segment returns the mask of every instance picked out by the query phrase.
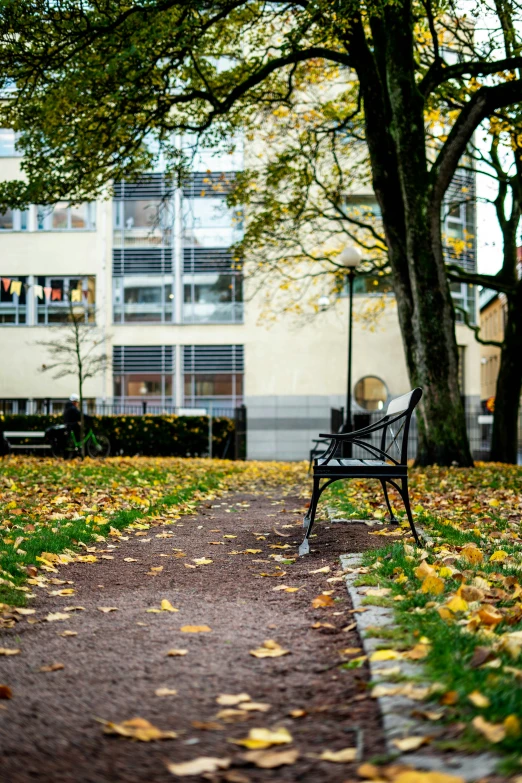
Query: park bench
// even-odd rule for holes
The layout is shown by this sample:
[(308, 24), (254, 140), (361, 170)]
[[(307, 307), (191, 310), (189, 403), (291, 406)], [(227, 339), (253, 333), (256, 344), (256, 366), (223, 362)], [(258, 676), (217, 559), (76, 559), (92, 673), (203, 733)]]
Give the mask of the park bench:
[[(9, 451), (16, 450), (32, 450), (36, 449), (41, 450), (51, 450), (51, 444), (46, 441), (46, 433), (41, 431), (3, 431), (3, 437)], [(23, 440), (29, 439), (36, 442), (25, 443), (13, 442), (13, 440)]]
[[(393, 514), (388, 495), (387, 484), (393, 486), (399, 493), (404, 504), (408, 521), (416, 543), (420, 543), (413, 521), (409, 499), (408, 486), (408, 467), (407, 462), (408, 440), (411, 417), (415, 408), (422, 396), (422, 390), (418, 388), (391, 401), (383, 418), (373, 424), (351, 433), (320, 434), (320, 438), (325, 438), (331, 442), (324, 454), (314, 459), (313, 472), (313, 490), (310, 505), (303, 524), (307, 528), (305, 537), (299, 549), (299, 555), (309, 554), (309, 538), (313, 527), (319, 499), (322, 493), (329, 485), (338, 480), (354, 478), (375, 478), (381, 482), (390, 516), (390, 523), (399, 523)], [(371, 455), (372, 459), (355, 459), (342, 456), (348, 444), (359, 447)], [(381, 433), (379, 448), (365, 439), (376, 433)]]

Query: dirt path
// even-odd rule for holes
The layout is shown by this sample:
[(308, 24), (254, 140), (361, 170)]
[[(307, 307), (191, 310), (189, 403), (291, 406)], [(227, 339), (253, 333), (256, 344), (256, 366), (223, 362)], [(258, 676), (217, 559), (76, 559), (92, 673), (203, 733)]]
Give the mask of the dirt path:
[[(268, 557), (293, 553), (302, 536), (302, 499), (235, 494), (217, 500), (192, 517), (114, 542), (114, 550), (101, 543), (96, 545), (98, 562), (69, 565), (48, 576), (72, 581), (74, 585), (48, 585), (31, 604), (37, 611), (0, 636), (0, 646), (21, 649), (21, 655), (0, 658), (0, 681), (12, 689), (13, 699), (0, 702), (0, 780), (4, 783), (157, 783), (176, 780), (167, 770), (164, 761), (179, 762), (206, 755), (232, 758), (230, 770), (208, 776), (215, 781), (298, 781), (340, 783), (352, 775), (356, 766), (318, 760), (324, 749), (337, 750), (355, 745), (352, 726), (363, 730), (364, 759), (381, 752), (383, 744), (376, 705), (366, 694), (367, 669), (338, 670), (339, 649), (360, 647), (356, 632), (341, 630), (353, 622), (344, 581), (327, 582), (339, 569), (337, 555), (375, 545), (364, 526), (320, 526), (315, 552), (290, 566)], [(240, 760), (245, 749), (226, 741), (230, 738), (245, 738), (252, 727), (272, 728), (281, 725), (290, 732), (301, 755), (295, 764), (271, 770), (259, 769)], [(147, 743), (105, 735), (96, 717), (120, 723), (138, 715), (163, 730), (178, 732), (178, 739)], [(226, 723), (217, 719), (219, 694), (237, 694), (247, 692), (253, 701), (271, 704), (269, 712), (248, 712), (240, 722)], [(278, 658), (256, 659), (248, 653), (272, 638), (292, 653)], [(334, 605), (313, 609), (310, 602), (324, 590), (333, 590)], [(69, 620), (45, 622), (46, 615), (79, 605), (85, 610), (71, 611)], [(179, 612), (146, 613), (146, 609), (157, 607), (166, 598)], [(179, 631), (182, 625), (208, 625), (212, 632), (188, 633)], [(154, 694), (158, 688), (176, 689), (177, 695), (160, 697)], [(64, 669), (42, 673), (40, 667), (60, 662)], [(171, 648), (188, 649), (186, 656), (167, 657)], [(74, 588), (73, 596), (49, 595), (55, 590)], [(279, 584), (299, 588), (298, 592), (274, 591)], [(304, 710), (304, 717), (290, 717), (291, 710)], [(118, 611), (103, 613), (97, 607), (116, 607)], [(194, 558), (207, 558), (212, 563), (195, 564)], [(309, 573), (329, 565), (330, 573)], [(76, 636), (62, 636), (65, 630), (77, 632)], [(312, 628), (318, 622), (336, 626)], [(262, 551), (232, 555), (246, 549)]]

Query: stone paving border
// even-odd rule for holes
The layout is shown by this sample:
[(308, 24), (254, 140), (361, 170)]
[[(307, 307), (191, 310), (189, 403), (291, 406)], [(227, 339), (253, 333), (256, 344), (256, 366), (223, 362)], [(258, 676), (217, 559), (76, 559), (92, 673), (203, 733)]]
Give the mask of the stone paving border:
[[(419, 709), (421, 703), (401, 695), (379, 697), (377, 701), (381, 712), (387, 752), (397, 756), (395, 761), (417, 768), (461, 776), (467, 783), (472, 783), (495, 772), (499, 758), (488, 752), (472, 755), (456, 754), (440, 755), (426, 754), (421, 751), (400, 755), (392, 740), (412, 735), (435, 736), (443, 729), (433, 724), (412, 716), (412, 712)], [(366, 630), (371, 626), (394, 626), (394, 613), (393, 608), (368, 605), (364, 613), (353, 613), (365, 654), (369, 657), (383, 642), (377, 637), (366, 637)], [(361, 564), (363, 557), (359, 554), (340, 556), (342, 570), (355, 569), (345, 574), (346, 584), (354, 609), (362, 608), (365, 588), (354, 586), (360, 575), (355, 571)], [(372, 682), (384, 684), (388, 681), (379, 674), (396, 661), (375, 662), (369, 661)], [(422, 664), (405, 661), (400, 661), (401, 673), (408, 677), (422, 677), (423, 671)], [(430, 684), (418, 682), (418, 678), (415, 684), (421, 686)]]

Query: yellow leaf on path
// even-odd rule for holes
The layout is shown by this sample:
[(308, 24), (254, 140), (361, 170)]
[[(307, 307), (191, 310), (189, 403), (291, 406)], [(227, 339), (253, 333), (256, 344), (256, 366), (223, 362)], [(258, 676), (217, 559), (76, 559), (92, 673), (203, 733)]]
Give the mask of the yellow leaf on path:
[(172, 605), (167, 599), (163, 599), (161, 602), (161, 610), (164, 611), (173, 612), (177, 612), (180, 610), (176, 608), (172, 606)]
[(336, 763), (347, 763), (355, 761), (357, 756), (357, 748), (345, 748), (338, 751), (325, 750), (320, 754), (320, 759), (324, 761), (328, 761)]
[(124, 562), (138, 562), (140, 561), (136, 559), (131, 557), (125, 557), (127, 558), (123, 558)]
[(506, 735), (506, 729), (503, 724), (494, 724), (487, 721), (481, 716), (476, 716), (472, 721), (473, 727), (487, 739), (490, 743), (497, 743), (502, 741)]
[(260, 648), (249, 651), (251, 655), (257, 658), (280, 657), (291, 653), (290, 651), (282, 648), (278, 643), (273, 640), (266, 640)]
[(508, 557), (508, 553), (506, 551), (502, 550), (498, 550), (493, 553), (489, 559), (490, 562), (499, 561), (501, 561), (500, 562), (504, 560)]
[(326, 566), (321, 568), (310, 571), (309, 574), (329, 573), (330, 571), (330, 567)]
[(78, 635), (78, 632), (69, 630), (66, 630), (59, 634), (62, 637), (73, 637)]
[(485, 696), (481, 693), (476, 690), (467, 695), (468, 700), (475, 706), (479, 708), (485, 708), (490, 706), (490, 700)]
[(170, 689), (166, 687), (162, 687), (155, 690), (155, 695), (159, 697), (161, 697), (177, 695), (177, 690), (173, 689)]
[(481, 551), (476, 546), (472, 545), (467, 545), (460, 551), (460, 556), (467, 560), (471, 564), (478, 564), (483, 563), (484, 557)]
[(45, 621), (50, 622), (70, 620), (70, 615), (62, 612), (57, 612), (55, 613), (50, 613), (46, 616)]
[(385, 649), (381, 650), (377, 650), (372, 653), (370, 657), (370, 661), (383, 661), (392, 660), (396, 659), (401, 658), (401, 654), (395, 650), (389, 649)]
[(241, 758), (259, 768), (266, 769), (272, 769), (280, 767), (284, 765), (291, 765), (295, 763), (299, 757), (299, 751), (294, 748), (289, 748), (281, 751), (267, 750), (254, 750), (244, 753)]
[(260, 549), (246, 549), (242, 551), (242, 553), (253, 554), (257, 554), (262, 552), (262, 550)]
[(180, 628), (181, 632), (188, 633), (201, 633), (210, 632), (213, 630), (207, 625), (201, 625), (197, 626), (193, 625), (185, 625)]
[(21, 651), (20, 649), (10, 648), (6, 648), (0, 647), (0, 655), (9, 656), (16, 655), (20, 653)]
[(54, 664), (45, 665), (39, 668), (39, 672), (44, 672), (44, 673), (57, 671), (59, 670), (63, 670), (64, 668), (64, 664), (62, 663), (52, 663)]
[(216, 699), (217, 703), (223, 706), (234, 706), (242, 702), (247, 702), (251, 700), (250, 694), (245, 693), (235, 694), (220, 694)]
[(161, 613), (162, 610), (157, 608), (150, 608), (145, 610), (147, 614), (148, 613)]
[(318, 596), (312, 600), (312, 608), (322, 608), (334, 605), (334, 601), (330, 595), (323, 593)]
[(188, 650), (184, 649), (180, 649), (174, 648), (167, 652), (167, 657), (174, 657), (183, 656), (187, 655), (188, 651)]
[(116, 611), (118, 611), (120, 610), (116, 607), (99, 607), (101, 606), (97, 607), (98, 610), (104, 613), (108, 613)]
[(295, 719), (303, 717), (307, 715), (306, 711), (302, 709), (295, 709), (288, 712), (289, 716)]
[(287, 744), (292, 742), (293, 738), (286, 728), (283, 727), (273, 730), (261, 728), (254, 728), (250, 730), (247, 738), (239, 740), (229, 739), (229, 742), (246, 747), (250, 749), (262, 749), (271, 747), (273, 745)]
[(391, 588), (370, 588), (365, 591), (365, 595), (371, 597), (383, 597), (389, 595), (391, 591)]
[(440, 578), (434, 575), (428, 575), (424, 580), (421, 587), (421, 591), (424, 593), (431, 593), (435, 595), (440, 595), (444, 590), (444, 581)]
[(292, 587), (284, 585), (278, 585), (274, 587), (273, 586), (272, 591), (282, 591), (290, 593), (298, 591), (301, 588), (297, 587)]
[(239, 709), (249, 712), (252, 711), (266, 712), (271, 709), (271, 705), (267, 703), (255, 702), (245, 702), (240, 704)]
[(170, 731), (164, 732), (160, 730), (148, 721), (141, 718), (137, 717), (132, 719), (125, 721), (120, 724), (98, 719), (104, 726), (104, 733), (109, 734), (116, 734), (124, 737), (146, 742), (167, 739), (173, 739), (177, 737), (177, 733)]
[(344, 655), (354, 655), (360, 653), (363, 649), (359, 647), (348, 647), (350, 648), (345, 648), (341, 650), (339, 650), (339, 654)]
[(427, 744), (431, 741), (431, 737), (427, 736), (419, 736), (416, 735), (412, 736), (406, 737), (399, 739), (393, 740), (392, 743), (396, 747), (402, 752), (407, 752), (415, 750), (422, 746), (422, 745)]
[(213, 562), (213, 560), (208, 558), (203, 557), (201, 558), (193, 558), (193, 562), (197, 564), (198, 565), (202, 565), (209, 564)]
[(237, 709), (233, 708), (225, 708), (219, 711), (215, 716), (217, 720), (222, 721), (226, 723), (231, 723), (248, 720), (249, 716), (248, 712), (242, 709), (242, 707)]
[(32, 615), (36, 613), (36, 610), (34, 609), (19, 607), (15, 607), (13, 610), (14, 612), (23, 616), (28, 616)]
[(468, 603), (458, 595), (455, 595), (446, 605), (447, 609), (454, 613), (466, 611), (468, 608)]
[(177, 777), (194, 776), (200, 776), (206, 773), (214, 773), (221, 769), (228, 769), (231, 760), (228, 758), (206, 757), (199, 757), (191, 761), (178, 763), (166, 762), (167, 770)]

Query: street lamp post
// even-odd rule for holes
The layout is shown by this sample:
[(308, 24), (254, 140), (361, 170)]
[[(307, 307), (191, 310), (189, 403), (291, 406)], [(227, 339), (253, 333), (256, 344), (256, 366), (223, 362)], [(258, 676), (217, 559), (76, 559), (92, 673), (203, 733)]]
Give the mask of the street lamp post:
[[(353, 286), (356, 268), (361, 260), (361, 255), (358, 249), (354, 247), (346, 247), (340, 255), (339, 260), (341, 264), (345, 267), (348, 281), (349, 291), (348, 324), (348, 357), (347, 380), (347, 393), (346, 416), (345, 422), (343, 428), (343, 433), (351, 432), (353, 428), (352, 423), (352, 342), (353, 320)], [(345, 443), (343, 450), (343, 456), (351, 459), (352, 453), (352, 443)]]

